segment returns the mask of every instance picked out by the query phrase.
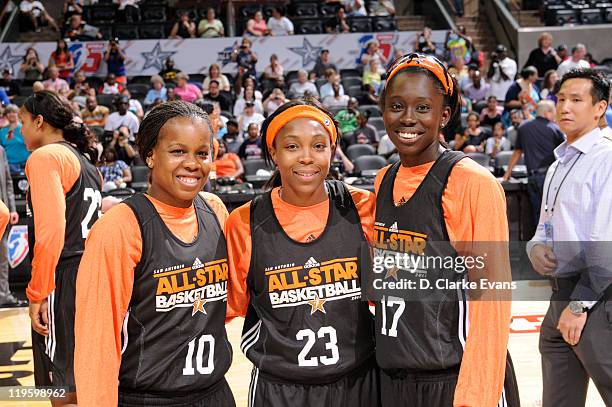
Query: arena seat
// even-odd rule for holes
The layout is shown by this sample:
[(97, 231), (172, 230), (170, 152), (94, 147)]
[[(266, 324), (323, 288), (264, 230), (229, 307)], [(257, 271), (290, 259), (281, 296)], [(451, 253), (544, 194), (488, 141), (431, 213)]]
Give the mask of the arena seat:
[(377, 155), (369, 155), (365, 156), (361, 156), (357, 157), (354, 161), (355, 169), (354, 167), (354, 172), (361, 173), (367, 170), (379, 170), (387, 165), (387, 161), (384, 157)]
[(372, 32), (372, 19), (369, 17), (350, 17), (352, 18), (347, 18), (347, 22), (350, 28), (350, 32)]
[(321, 20), (313, 19), (293, 19), (295, 34), (320, 34), (324, 32), (323, 26)]
[(131, 188), (135, 189), (137, 191), (145, 191), (148, 187), (148, 180), (150, 169), (146, 166), (131, 166), (132, 177), (132, 181), (130, 184)]
[(363, 156), (371, 155), (375, 155), (376, 153), (375, 149), (371, 145), (365, 144), (354, 144), (349, 146), (346, 150), (346, 154), (348, 159), (354, 162), (356, 158)]
[(242, 160), (242, 162), (244, 169), (245, 176), (256, 175), (257, 171), (261, 169), (271, 170), (274, 169), (267, 165), (264, 159), (252, 159), (248, 160)]

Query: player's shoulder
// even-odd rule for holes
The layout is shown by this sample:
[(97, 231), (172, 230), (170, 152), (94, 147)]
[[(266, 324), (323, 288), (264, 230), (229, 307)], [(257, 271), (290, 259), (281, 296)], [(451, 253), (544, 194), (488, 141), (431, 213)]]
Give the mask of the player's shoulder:
[(251, 201), (248, 202), (233, 210), (229, 215), (226, 224), (226, 229), (231, 229), (229, 228), (235, 227), (240, 224), (250, 224), (250, 215)]
[(367, 190), (356, 187), (347, 184), (347, 189), (351, 195), (352, 198), (356, 206), (359, 206), (365, 203), (376, 200), (374, 193)]
[(77, 168), (80, 166), (78, 157), (73, 153), (69, 147), (62, 143), (53, 143), (38, 148), (32, 152), (25, 166), (30, 166), (38, 164), (46, 166), (57, 166), (61, 167), (67, 164), (75, 166)]
[(109, 236), (112, 236), (123, 231), (133, 231), (134, 224), (138, 228), (136, 216), (133, 210), (126, 203), (122, 202), (114, 206), (107, 211), (94, 223), (91, 233), (109, 233)]
[(202, 197), (215, 213), (223, 224), (227, 218), (229, 214), (227, 209), (225, 205), (221, 199), (216, 195), (208, 192), (200, 192), (200, 196)]

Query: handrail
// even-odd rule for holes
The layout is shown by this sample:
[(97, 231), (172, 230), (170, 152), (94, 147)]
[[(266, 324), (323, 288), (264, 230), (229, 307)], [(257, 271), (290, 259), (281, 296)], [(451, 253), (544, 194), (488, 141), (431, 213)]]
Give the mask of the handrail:
[(515, 19), (505, 6), (501, 0), (481, 0), (480, 4), (490, 21), (496, 37), (499, 43), (506, 44), (510, 50), (514, 55), (518, 56), (518, 34), (520, 27)]
[[(13, 23), (17, 17), (17, 15), (19, 8), (15, 3), (13, 3), (14, 7), (10, 15), (8, 16), (7, 21), (4, 27), (0, 33), (0, 43), (5, 41), (5, 39), (8, 34)], [(6, 10), (11, 2), (10, 0), (9, 0), (2, 11), (2, 16), (4, 16)]]
[(441, 0), (434, 0), (443, 17), (452, 31), (457, 31), (457, 25), (456, 25), (454, 20), (444, 5)]

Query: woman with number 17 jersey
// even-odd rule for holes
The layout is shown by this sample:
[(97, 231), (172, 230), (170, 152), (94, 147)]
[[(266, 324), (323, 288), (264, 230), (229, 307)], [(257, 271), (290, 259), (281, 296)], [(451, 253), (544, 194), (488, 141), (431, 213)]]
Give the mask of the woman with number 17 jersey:
[(33, 251), (32, 262), (32, 276), (26, 292), (30, 302), (30, 316), (32, 323), (32, 343), (34, 360), (35, 382), (37, 386), (62, 386), (68, 389), (67, 398), (53, 401), (53, 405), (74, 404), (76, 400), (73, 366), (74, 342), (74, 309), (76, 276), (86, 237), (92, 225), (97, 219), (101, 204), (101, 177), (94, 164), (98, 152), (94, 149), (95, 137), (74, 115), (67, 100), (53, 92), (41, 91), (29, 97), (19, 111), (23, 126), (22, 132), (27, 149), (33, 152), (26, 165), (26, 174), (30, 186), (27, 195), (28, 208), (33, 221), (33, 229), (29, 230), (30, 247)]
[(175, 101), (162, 104), (151, 110), (141, 124), (137, 140), (140, 155), (150, 169), (150, 186), (147, 193), (136, 194), (109, 210), (93, 228), (87, 241), (77, 280), (76, 345), (75, 369), (79, 406), (104, 407), (118, 406), (232, 407), (236, 404), (224, 376), (231, 364), (232, 352), (225, 329), (228, 269), (226, 244), (223, 232), (227, 211), (218, 197), (200, 192), (207, 180), (212, 161), (212, 127), (206, 112), (191, 103)]
[(245, 316), (241, 349), (254, 365), (249, 392), (249, 406), (266, 406), (369, 407), (378, 405), (378, 376), (374, 361), (373, 319), (366, 302), (361, 297), (361, 274), (370, 267), (369, 247), (366, 238), (371, 231), (374, 202), (372, 193), (347, 186), (340, 181), (326, 180), (337, 139), (337, 128), (332, 116), (315, 101), (298, 101), (283, 105), (265, 121), (262, 127), (263, 154), (279, 168), (272, 179), (272, 190), (237, 209), (230, 216), (226, 225), (230, 263), (230, 283), (229, 304), (234, 316)]

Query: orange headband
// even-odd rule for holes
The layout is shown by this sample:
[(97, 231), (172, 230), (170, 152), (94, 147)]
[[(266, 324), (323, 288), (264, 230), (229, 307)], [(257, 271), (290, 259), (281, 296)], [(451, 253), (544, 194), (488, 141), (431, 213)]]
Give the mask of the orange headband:
[(312, 119), (320, 123), (325, 128), (329, 135), (332, 144), (336, 142), (337, 136), (337, 131), (330, 117), (314, 106), (306, 105), (296, 105), (285, 110), (277, 115), (268, 126), (266, 134), (267, 147), (271, 148), (274, 140), (279, 131), (289, 122), (297, 118), (305, 118)]
[(454, 90), (453, 87), (453, 82), (450, 76), (442, 64), (436, 59), (434, 57), (422, 55), (416, 53), (412, 53), (405, 56), (400, 59), (395, 67), (393, 67), (386, 80), (387, 85), (395, 75), (401, 70), (408, 67), (420, 67), (429, 71), (435, 75), (442, 84), (447, 95), (452, 95)]

